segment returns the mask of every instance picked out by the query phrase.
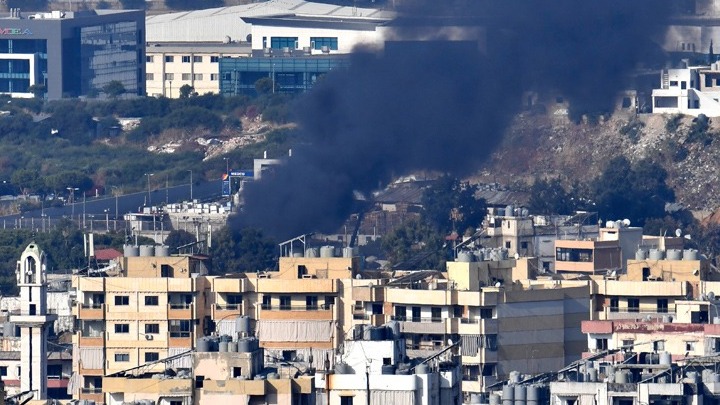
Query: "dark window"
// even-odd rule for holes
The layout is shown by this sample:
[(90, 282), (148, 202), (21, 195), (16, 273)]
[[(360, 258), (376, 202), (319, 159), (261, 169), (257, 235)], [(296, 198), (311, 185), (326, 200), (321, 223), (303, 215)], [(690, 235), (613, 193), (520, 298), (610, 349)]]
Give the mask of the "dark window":
[(145, 327), (145, 333), (148, 334), (159, 334), (159, 324), (153, 323), (155, 324), (146, 324)]
[(329, 50), (338, 50), (338, 37), (310, 37), (312, 48), (316, 50), (322, 50), (324, 46)]
[(556, 261), (579, 262), (593, 262), (593, 249), (585, 249), (563, 248), (556, 248)]
[(242, 367), (233, 367), (233, 378), (236, 378), (242, 376)]
[(125, 306), (129, 305), (129, 296), (123, 296), (115, 296), (115, 305), (120, 306)]
[(596, 339), (596, 349), (601, 350), (607, 350), (608, 346), (608, 339)]
[(295, 361), (297, 355), (296, 350), (283, 350), (282, 353), (282, 359), (285, 361)]
[(7, 366), (0, 366), (0, 376), (7, 376), (8, 368)]
[(114, 357), (115, 358), (115, 362), (129, 362), (129, 353), (116, 353)]
[(318, 297), (316, 296), (306, 296), (306, 309), (309, 310), (317, 310), (318, 308)]
[(236, 309), (238, 307), (237, 306), (242, 304), (242, 295), (240, 294), (228, 294), (226, 300), (228, 305), (231, 306), (235, 306)]
[(159, 353), (157, 352), (146, 352), (144, 356), (145, 360), (145, 362), (158, 361), (159, 359)]
[(325, 296), (324, 301), (325, 310), (326, 309), (331, 309), (331, 306), (334, 305), (335, 299), (335, 297), (333, 296)]
[(480, 311), (480, 318), (483, 319), (491, 319), (493, 315), (492, 314), (492, 308), (481, 308)]
[(619, 298), (617, 297), (612, 297), (614, 298), (610, 298), (610, 312), (618, 312), (619, 310)]
[(461, 318), (463, 315), (464, 311), (464, 307), (459, 305), (455, 305), (453, 308), (453, 317), (456, 318)]
[(414, 306), (411, 310), (412, 312), (412, 322), (420, 322), (421, 320), (421, 307)]
[(213, 56), (209, 57), (211, 58), (211, 63), (215, 63), (219, 62), (219, 56)]
[(442, 309), (438, 307), (432, 307), (431, 310), (431, 318), (432, 322), (441, 322), (442, 320)]
[(191, 336), (192, 329), (191, 320), (169, 320), (169, 327), (170, 337), (175, 338), (185, 338)]
[(115, 333), (129, 333), (129, 324), (115, 324)]
[(711, 76), (707, 75), (705, 77), (705, 87), (712, 87), (713, 85), (713, 81)]
[(298, 37), (271, 37), (271, 48), (276, 49), (288, 48), (293, 49), (297, 48)]
[(153, 63), (154, 61), (154, 56), (150, 55), (146, 55), (146, 62), (149, 63)]
[(352, 396), (341, 396), (340, 399), (340, 405), (354, 405), (354, 397)]
[(394, 313), (395, 320), (403, 321), (406, 320), (406, 307), (404, 306), (396, 306), (395, 309), (395, 315)]
[(174, 56), (168, 55), (166, 56), (165, 57), (165, 61), (166, 63), (170, 63), (174, 62)]
[(660, 313), (667, 313), (668, 311), (668, 299), (658, 299), (657, 302), (657, 312)]
[(202, 63), (203, 59), (203, 57), (201, 56), (193, 56), (193, 62), (198, 63)]
[(637, 298), (628, 298), (628, 312), (639, 312), (639, 299)]
[(686, 89), (687, 87), (687, 82), (685, 81), (681, 81), (681, 89)]
[(199, 375), (195, 377), (195, 387), (198, 388), (203, 388), (204, 376), (201, 376)]
[(505, 244), (505, 248), (510, 249), (511, 249), (511, 241), (506, 241)]
[(280, 296), (280, 309), (283, 310), (290, 310), (291, 308), (291, 297), (289, 296)]
[(158, 296), (145, 296), (145, 305), (148, 306), (156, 306), (160, 303), (159, 302)]
[(263, 295), (262, 300), (262, 309), (267, 310), (271, 309), (272, 297), (271, 295)]
[(521, 249), (528, 249), (528, 242), (521, 242)]
[(182, 56), (182, 62), (185, 63), (190, 63), (191, 59), (192, 58), (188, 55), (189, 56)]

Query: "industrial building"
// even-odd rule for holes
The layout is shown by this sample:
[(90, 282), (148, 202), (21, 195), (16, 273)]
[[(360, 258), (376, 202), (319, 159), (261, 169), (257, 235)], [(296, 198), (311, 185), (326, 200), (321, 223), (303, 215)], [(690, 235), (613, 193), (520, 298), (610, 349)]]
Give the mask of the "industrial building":
[(36, 92), (49, 99), (94, 95), (110, 82), (117, 81), (122, 83), (127, 94), (145, 95), (145, 52), (145, 11), (123, 11), (101, 10), (74, 12), (57, 11), (37, 13), (27, 13), (14, 9), (0, 17), (0, 92), (15, 97), (34, 97)]

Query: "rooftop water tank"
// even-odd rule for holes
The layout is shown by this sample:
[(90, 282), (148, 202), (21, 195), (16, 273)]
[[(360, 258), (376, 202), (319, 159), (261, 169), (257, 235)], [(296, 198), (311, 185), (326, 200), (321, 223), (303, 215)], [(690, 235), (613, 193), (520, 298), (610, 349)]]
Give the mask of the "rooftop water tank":
[(219, 352), (228, 352), (229, 350), (229, 342), (225, 341), (220, 341), (219, 344)]
[(698, 260), (698, 251), (695, 249), (685, 249), (683, 252), (683, 260)]
[(319, 252), (318, 249), (313, 247), (314, 248), (307, 248), (305, 252), (305, 256), (309, 258), (316, 258), (319, 256)]
[(650, 249), (649, 254), (649, 259), (652, 260), (663, 260), (664, 256), (664, 251), (657, 249)]
[(668, 352), (661, 352), (659, 356), (659, 364), (662, 365), (670, 365), (672, 362), (672, 358), (670, 353)]
[(667, 259), (670, 260), (681, 260), (683, 255), (683, 254), (682, 250), (678, 249), (669, 249), (666, 251)]
[(635, 260), (646, 260), (647, 258), (648, 252), (644, 249), (637, 249), (635, 255)]
[(475, 260), (474, 254), (472, 252), (462, 250), (464, 251), (459, 251), (457, 257), (456, 262), (463, 262), (465, 263), (474, 262)]
[(332, 246), (322, 246), (320, 249), (320, 257), (323, 258), (331, 258), (335, 256), (335, 248)]
[(154, 256), (155, 249), (153, 245), (141, 245), (139, 248), (140, 256), (143, 257), (149, 257)]
[(381, 374), (386, 375), (394, 375), (395, 373), (395, 366), (393, 365), (382, 365), (381, 368)]
[(237, 342), (237, 351), (243, 353), (248, 353), (252, 351), (252, 344), (251, 339), (247, 338), (243, 339), (239, 339)]
[(504, 385), (502, 391), (502, 404), (505, 405), (513, 405), (514, 399), (514, 387), (510, 385)]
[(161, 245), (162, 246), (157, 246), (155, 249), (155, 256), (160, 257), (166, 257), (170, 256), (170, 248), (169, 246)]
[(428, 374), (429, 370), (429, 368), (427, 364), (420, 364), (415, 367), (415, 374)]
[(527, 405), (539, 405), (540, 403), (540, 394), (539, 390), (537, 386), (528, 386), (527, 389)]
[(351, 370), (350, 366), (343, 362), (338, 362), (337, 364), (336, 362), (334, 369), (336, 374), (351, 374)]
[(210, 352), (210, 341), (206, 338), (201, 338), (197, 340), (197, 344), (196, 348), (197, 352)]
[(228, 343), (228, 352), (238, 352), (238, 343), (237, 341), (233, 341)]
[(505, 209), (505, 216), (510, 217), (512, 217), (514, 214), (514, 207), (511, 205), (507, 205)]
[(624, 384), (628, 383), (627, 378), (627, 374), (625, 370), (617, 370), (615, 373), (615, 383), (620, 384)]
[(514, 404), (517, 405), (525, 405), (526, 401), (526, 387), (523, 385), (515, 385), (514, 390)]
[[(494, 394), (490, 394), (489, 399), (489, 404), (492, 405), (500, 405), (501, 403), (501, 396), (498, 394), (492, 393)], [(470, 394), (472, 395), (476, 395), (478, 399), (478, 401), (480, 400), (480, 395), (478, 394)], [(480, 403), (478, 402), (476, 402), (476, 403)]]
[(236, 318), (235, 327), (235, 331), (241, 333), (249, 333), (251, 330), (251, 324), (250, 317), (248, 316), (240, 316)]
[(139, 255), (139, 247), (127, 244), (123, 246), (123, 253), (125, 257), (138, 257)]

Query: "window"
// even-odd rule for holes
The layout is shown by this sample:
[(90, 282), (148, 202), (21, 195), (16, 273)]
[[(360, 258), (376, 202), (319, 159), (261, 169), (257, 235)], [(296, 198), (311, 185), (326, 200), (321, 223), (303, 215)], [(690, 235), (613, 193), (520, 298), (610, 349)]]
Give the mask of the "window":
[(280, 296), (280, 309), (283, 310), (290, 310), (291, 308), (291, 297), (289, 296)]
[(0, 376), (7, 376), (8, 368), (7, 366), (0, 366)]
[(267, 310), (271, 309), (272, 300), (272, 296), (270, 295), (263, 295), (262, 302), (262, 309)]
[(623, 339), (622, 342), (622, 346), (626, 347), (629, 349), (631, 349), (634, 344), (634, 340), (632, 339)]
[(153, 324), (145, 324), (145, 333), (148, 334), (159, 334), (159, 324), (155, 324), (157, 323)]
[(204, 376), (199, 375), (195, 377), (195, 388), (203, 388), (203, 386)]
[(146, 352), (144, 356), (145, 362), (158, 361), (159, 359), (159, 353), (157, 352)]
[(129, 333), (129, 324), (115, 324), (115, 333)]
[(191, 336), (192, 326), (190, 320), (169, 320), (169, 333), (171, 338), (186, 338)]
[(669, 84), (671, 86), (678, 86), (678, 81), (670, 81)]
[(146, 73), (146, 80), (150, 81), (154, 80), (154, 74), (152, 73)]
[(173, 63), (174, 61), (174, 56), (170, 55), (166, 55), (164, 59), (166, 63)]
[(593, 262), (593, 249), (585, 249), (563, 248), (556, 248), (556, 261), (581, 262)]
[(174, 74), (172, 73), (165, 73), (164, 78), (166, 80), (174, 80)]
[(115, 362), (129, 362), (129, 353), (115, 353), (114, 358), (115, 358)]
[(668, 311), (668, 299), (658, 299), (657, 302), (657, 312), (660, 313), (667, 313)]
[(382, 314), (383, 312), (383, 304), (381, 303), (372, 303), (372, 314), (375, 315)]
[(686, 89), (687, 87), (687, 82), (685, 81), (681, 81), (681, 89)]
[(211, 58), (211, 63), (218, 63), (219, 61), (219, 56), (213, 56), (209, 57)]
[(296, 49), (297, 45), (298, 37), (271, 37), (271, 48), (276, 49), (281, 49), (285, 48)]
[(203, 80), (203, 74), (193, 74), (193, 80)]
[(323, 50), (323, 48), (330, 50), (338, 50), (338, 37), (312, 37), (310, 38), (313, 49), (318, 50)]
[(601, 350), (607, 350), (608, 346), (608, 339), (596, 339), (596, 349)]
[(705, 76), (705, 87), (713, 87), (713, 81), (711, 76)]
[(352, 396), (340, 396), (340, 405), (354, 405), (354, 397)]
[(492, 308), (481, 308), (480, 311), (480, 318), (483, 319), (492, 319)]
[(695, 341), (686, 341), (685, 344), (685, 348), (686, 352), (693, 352), (695, 351), (696, 343)]
[(233, 367), (233, 378), (237, 378), (242, 376), (242, 367)]
[(511, 241), (506, 241), (505, 244), (505, 248), (510, 249), (511, 249)]
[(528, 242), (521, 242), (521, 249), (528, 249)]
[(182, 56), (182, 63), (190, 63), (191, 59), (192, 58), (188, 55), (186, 56)]
[(432, 307), (431, 310), (431, 321), (434, 322), (441, 322), (442, 320), (442, 309), (439, 307)]
[(306, 310), (317, 310), (318, 308), (318, 297), (316, 296), (306, 296)]
[[(241, 294), (228, 294), (226, 297), (226, 301), (229, 307), (233, 307), (237, 310), (237, 306), (242, 304), (243, 300)], [(228, 309), (234, 309), (232, 308), (231, 308)]]
[(639, 312), (639, 299), (637, 298), (628, 298), (628, 312)]
[(203, 57), (201, 56), (193, 56), (193, 62), (196, 63), (202, 63), (203, 59)]
[(129, 296), (115, 296), (115, 305), (120, 306), (125, 306), (129, 305)]
[(394, 320), (405, 321), (406, 319), (406, 307), (404, 306), (396, 306), (395, 309), (395, 313)]
[(333, 296), (325, 296), (324, 301), (324, 309), (330, 309), (333, 304), (334, 306), (335, 298), (334, 296)]
[(145, 296), (145, 305), (148, 306), (156, 306), (160, 303), (159, 302), (158, 296)]
[(191, 80), (192, 75), (189, 73), (183, 73), (181, 76), (182, 80), (187, 81)]
[(213, 74), (215, 73), (211, 74), (210, 75), (210, 80), (212, 81), (216, 81), (218, 80), (219, 74)]
[(657, 352), (658, 351), (663, 351), (665, 350), (664, 345), (664, 341), (654, 341), (653, 344), (653, 350)]
[(617, 297), (612, 297), (614, 298), (610, 298), (610, 312), (618, 312), (619, 310), (619, 298)]
[(153, 63), (154, 61), (154, 56), (152, 55), (146, 55), (146, 63)]

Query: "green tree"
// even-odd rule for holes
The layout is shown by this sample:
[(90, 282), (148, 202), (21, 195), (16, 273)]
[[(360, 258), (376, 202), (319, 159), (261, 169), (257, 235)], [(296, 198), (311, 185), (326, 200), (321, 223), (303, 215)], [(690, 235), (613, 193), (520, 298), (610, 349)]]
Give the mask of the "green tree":
[(537, 179), (530, 188), (530, 196), (528, 204), (528, 208), (532, 213), (548, 215), (555, 214), (565, 215), (570, 214), (575, 210), (574, 200), (572, 196), (564, 187), (562, 183), (559, 179), (545, 180), (541, 179)]
[[(261, 95), (265, 95), (269, 94), (273, 92), (273, 86), (275, 86), (274, 80), (268, 77), (263, 78), (259, 79), (255, 82), (255, 87), (257, 94)], [(277, 90), (277, 87), (274, 89)]]
[(445, 259), (443, 234), (439, 233), (437, 229), (424, 221), (417, 219), (412, 219), (382, 238), (381, 248), (393, 267), (404, 269), (442, 269)]
[(34, 84), (28, 87), (28, 91), (33, 94), (35, 98), (42, 98), (44, 95), (46, 91), (46, 86), (42, 84)]
[(244, 272), (255, 272), (275, 268), (276, 251), (274, 242), (264, 236), (261, 231), (253, 228), (244, 228), (240, 230), (227, 226), (213, 233), (213, 245), (210, 251), (212, 262), (212, 271), (216, 274), (220, 274)]
[(191, 243), (196, 242), (196, 237), (188, 231), (182, 230), (174, 230), (169, 233), (164, 242), (170, 249), (170, 253), (178, 253), (178, 247), (187, 245)]
[(23, 195), (27, 195), (33, 192), (40, 193), (44, 191), (45, 185), (37, 170), (27, 169), (21, 169), (14, 172), (11, 179), (11, 182), (19, 187)]
[(187, 84), (182, 85), (179, 90), (180, 92), (180, 98), (184, 99), (188, 98), (194, 94), (194, 88)]
[(477, 187), (466, 182), (461, 182), (457, 179), (447, 176), (442, 176), (423, 192), (422, 201), (423, 208), (422, 217), (427, 223), (433, 226), (440, 232), (447, 233), (454, 230), (460, 233), (467, 231), (473, 232), (480, 225), (486, 214), (486, 205), (485, 200), (476, 198)]
[(110, 98), (116, 98), (125, 93), (127, 91), (121, 81), (113, 80), (108, 83), (102, 87), (103, 92)]

